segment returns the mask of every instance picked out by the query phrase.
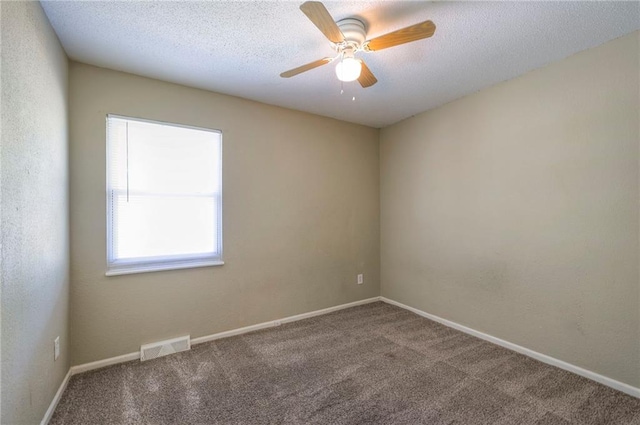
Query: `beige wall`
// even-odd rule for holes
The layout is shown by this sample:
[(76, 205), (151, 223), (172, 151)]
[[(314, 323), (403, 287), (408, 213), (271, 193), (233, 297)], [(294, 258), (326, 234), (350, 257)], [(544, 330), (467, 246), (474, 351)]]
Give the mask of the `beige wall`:
[(639, 36), (637, 32), (381, 130), (381, 267), (382, 295), (439, 316), (638, 387), (640, 383), (640, 339), (638, 174), (639, 146)]
[[(72, 62), (70, 72), (72, 312), (72, 364), (80, 364), (133, 352), (142, 344), (184, 334), (197, 337), (379, 295), (379, 153), (378, 130), (344, 122)], [(224, 240), (225, 266), (109, 277), (105, 277), (105, 116), (109, 113), (219, 129), (223, 130)], [(365, 285), (356, 285), (356, 273), (365, 273)]]
[[(40, 422), (69, 368), (68, 329), (69, 270), (67, 92), (67, 59), (39, 3), (35, 2), (1, 2), (1, 176), (1, 317), (2, 327), (1, 372), (1, 424), (32, 424)], [(54, 362), (53, 341), (58, 335), (61, 341), (61, 357)]]

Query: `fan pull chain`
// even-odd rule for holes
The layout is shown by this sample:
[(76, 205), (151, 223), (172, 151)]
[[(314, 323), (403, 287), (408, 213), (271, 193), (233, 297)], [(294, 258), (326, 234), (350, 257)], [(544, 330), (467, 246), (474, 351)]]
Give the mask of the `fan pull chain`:
[[(343, 95), (344, 93), (344, 82), (342, 81), (340, 81), (340, 94)], [(354, 96), (353, 95), (351, 100), (354, 101), (356, 100), (356, 97)]]

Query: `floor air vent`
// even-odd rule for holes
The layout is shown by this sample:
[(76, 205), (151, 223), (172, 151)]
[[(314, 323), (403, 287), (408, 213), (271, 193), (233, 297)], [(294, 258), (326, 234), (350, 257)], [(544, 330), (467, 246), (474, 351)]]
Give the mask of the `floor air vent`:
[(175, 353), (183, 351), (190, 350), (190, 335), (185, 336), (143, 345), (141, 347), (140, 359), (143, 361), (149, 360)]

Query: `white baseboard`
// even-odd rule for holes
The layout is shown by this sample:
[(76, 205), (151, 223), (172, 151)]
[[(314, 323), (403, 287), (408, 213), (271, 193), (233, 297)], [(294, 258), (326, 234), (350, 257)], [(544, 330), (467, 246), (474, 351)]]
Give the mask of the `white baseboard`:
[(254, 331), (271, 327), (280, 326), (281, 324), (293, 322), (317, 316), (326, 314), (344, 309), (379, 301), (380, 301), (380, 296), (362, 300), (327, 308), (284, 318), (262, 323), (241, 328), (200, 337), (191, 340), (191, 344), (198, 344)]
[(68, 384), (70, 378), (72, 374), (70, 368), (63, 380), (54, 397), (41, 422), (41, 425), (47, 425), (51, 419), (56, 408)]
[(434, 315), (381, 296), (380, 301), (408, 310), (421, 316), (458, 330), (519, 353), (530, 357), (542, 362), (576, 374), (600, 383), (635, 397), (640, 398), (640, 389), (624, 383), (552, 357), (498, 338)]
[(139, 359), (140, 357), (140, 353), (139, 351), (110, 358), (92, 362), (70, 367), (71, 375), (74, 375), (88, 371), (101, 368), (112, 365), (126, 362)]
[[(194, 345), (220, 339), (281, 325), (281, 324), (288, 323), (329, 313), (348, 308), (375, 302), (380, 301), (380, 297), (374, 297), (357, 301), (327, 308), (310, 312), (283, 318), (249, 326), (191, 339), (191, 344)], [(120, 363), (136, 360), (140, 358), (140, 352), (133, 352), (127, 354), (75, 366), (71, 367), (70, 371), (72, 375), (89, 371)]]

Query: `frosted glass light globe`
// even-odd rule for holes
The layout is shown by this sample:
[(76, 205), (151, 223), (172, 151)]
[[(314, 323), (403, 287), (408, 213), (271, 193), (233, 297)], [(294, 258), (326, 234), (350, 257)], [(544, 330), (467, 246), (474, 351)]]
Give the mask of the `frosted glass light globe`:
[(362, 65), (360, 61), (354, 58), (345, 58), (338, 62), (336, 69), (336, 74), (339, 80), (346, 82), (354, 81), (360, 76)]

